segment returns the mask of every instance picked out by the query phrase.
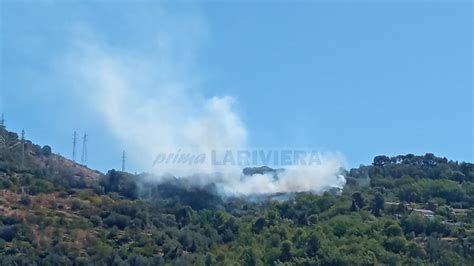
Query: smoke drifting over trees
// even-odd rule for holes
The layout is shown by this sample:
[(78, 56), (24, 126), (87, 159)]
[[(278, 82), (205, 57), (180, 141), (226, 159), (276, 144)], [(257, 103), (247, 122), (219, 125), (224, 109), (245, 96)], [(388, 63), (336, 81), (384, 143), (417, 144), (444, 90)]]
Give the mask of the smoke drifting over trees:
[[(114, 135), (127, 149), (129, 159), (141, 169), (153, 173), (156, 181), (160, 181), (161, 177), (170, 174), (179, 178), (193, 178), (194, 182), (201, 184), (217, 183), (224, 194), (239, 194), (246, 195), (264, 193), (313, 191), (320, 192), (331, 187), (341, 187), (345, 183), (340, 171), (344, 161), (341, 155), (337, 154), (322, 155), (318, 164), (308, 165), (291, 165), (278, 175), (278, 180), (265, 174), (244, 179), (241, 172), (243, 167), (235, 164), (219, 166), (212, 163), (186, 165), (164, 164), (154, 168), (157, 156), (161, 153), (170, 154), (180, 150), (193, 150), (200, 154), (209, 154), (218, 149), (249, 150), (248, 140), (251, 135), (238, 113), (237, 99), (228, 95), (206, 97), (201, 93), (202, 89), (187, 78), (198, 74), (183, 72), (192, 61), (192, 57), (184, 62), (173, 56), (181, 53), (181, 49), (194, 51), (195, 47), (185, 48), (174, 45), (174, 38), (182, 38), (176, 34), (166, 35), (168, 43), (156, 47), (156, 51), (148, 57), (142, 57), (117, 49), (100, 39), (100, 35), (78, 31), (75, 36), (73, 48), (65, 57), (71, 77), (87, 95), (85, 99)], [(159, 40), (165, 36), (157, 34)]]

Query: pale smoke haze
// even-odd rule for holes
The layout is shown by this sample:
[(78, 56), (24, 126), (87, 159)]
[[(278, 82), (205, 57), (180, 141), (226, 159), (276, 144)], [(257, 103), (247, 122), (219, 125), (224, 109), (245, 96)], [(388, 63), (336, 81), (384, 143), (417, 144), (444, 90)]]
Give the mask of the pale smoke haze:
[(83, 95), (88, 95), (86, 100), (97, 116), (101, 117), (109, 130), (127, 149), (128, 158), (141, 169), (153, 172), (158, 181), (163, 174), (171, 174), (179, 178), (194, 177), (199, 185), (217, 181), (221, 187), (221, 191), (227, 194), (249, 195), (267, 193), (310, 191), (318, 192), (333, 186), (342, 187), (345, 182), (344, 177), (338, 176), (343, 163), (342, 155), (330, 155), (322, 157), (321, 164), (310, 166), (290, 166), (275, 180), (268, 175), (255, 175), (249, 178), (242, 178), (241, 167), (235, 166), (217, 167), (209, 164), (181, 167), (174, 165), (164, 165), (152, 169), (152, 163), (159, 152), (172, 152), (183, 148), (207, 152), (214, 149), (227, 149), (231, 147), (247, 147), (248, 131), (238, 113), (236, 98), (226, 95), (206, 97), (201, 93), (202, 89), (188, 76), (195, 76), (200, 74), (186, 75), (184, 64), (194, 64), (182, 59), (178, 65), (174, 60), (174, 54), (188, 54), (196, 49), (181, 45), (172, 46), (181, 39), (173, 39), (173, 32), (165, 32), (161, 31), (156, 38), (162, 37), (167, 40), (154, 47), (155, 56), (118, 49), (99, 38), (99, 34), (81, 31), (76, 32), (72, 47), (65, 57), (67, 67), (72, 79), (80, 88)]

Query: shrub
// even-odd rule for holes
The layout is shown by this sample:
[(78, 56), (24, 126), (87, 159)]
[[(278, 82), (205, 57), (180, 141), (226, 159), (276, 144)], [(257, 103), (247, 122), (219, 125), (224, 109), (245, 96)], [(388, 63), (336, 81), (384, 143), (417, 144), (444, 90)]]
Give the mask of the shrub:
[(30, 205), (31, 201), (29, 196), (27, 195), (23, 195), (20, 200), (20, 204), (27, 206)]
[(94, 215), (89, 218), (92, 224), (97, 227), (98, 225), (99, 227), (102, 223), (102, 220), (100, 216)]
[(51, 147), (48, 145), (46, 145), (42, 147), (41, 152), (42, 155), (48, 157), (51, 155), (52, 151)]
[(113, 213), (103, 220), (104, 224), (105, 224), (110, 227), (116, 226), (120, 229), (123, 230), (130, 222), (130, 218), (127, 216), (115, 213)]
[(4, 181), (3, 179), (1, 183), (0, 184), (0, 188), (3, 189), (10, 189), (13, 185), (13, 184), (10, 180), (6, 179)]
[(71, 209), (72, 211), (76, 211), (81, 209), (81, 202), (78, 200), (74, 200), (71, 205)]
[(15, 226), (2, 226), (4, 227), (0, 227), (0, 238), (4, 239), (5, 241), (10, 242), (14, 239), (17, 233), (17, 227)]

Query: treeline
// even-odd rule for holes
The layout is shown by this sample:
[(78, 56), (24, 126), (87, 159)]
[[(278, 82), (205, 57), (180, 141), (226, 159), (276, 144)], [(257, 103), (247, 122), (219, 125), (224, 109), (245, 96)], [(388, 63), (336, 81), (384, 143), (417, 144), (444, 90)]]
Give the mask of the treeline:
[(420, 179), (424, 178), (431, 179), (447, 179), (462, 183), (465, 181), (474, 182), (474, 164), (465, 162), (450, 161), (446, 158), (437, 157), (430, 153), (428, 153), (422, 156), (417, 156), (412, 154), (390, 157), (383, 155), (377, 156), (375, 157), (371, 166), (362, 166), (359, 168), (351, 169), (350, 174), (351, 177), (360, 178), (368, 177), (373, 178), (381, 177), (390, 178), (400, 178), (404, 176), (409, 176), (416, 179)]

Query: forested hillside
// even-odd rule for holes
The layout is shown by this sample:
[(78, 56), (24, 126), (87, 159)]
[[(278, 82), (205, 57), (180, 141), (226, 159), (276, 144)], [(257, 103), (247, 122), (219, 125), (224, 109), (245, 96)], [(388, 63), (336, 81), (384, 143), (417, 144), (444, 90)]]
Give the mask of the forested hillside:
[(90, 262), (99, 265), (349, 265), (400, 265), (404, 264), (457, 265), (474, 265), (474, 164), (455, 162), (429, 154), (424, 155), (376, 156), (372, 164), (349, 170), (345, 174), (348, 182), (342, 191), (334, 190), (323, 194), (299, 193), (272, 198), (249, 201), (243, 198), (221, 198), (213, 185), (196, 187), (183, 180), (172, 178), (162, 184), (146, 183), (144, 175), (136, 175), (112, 170), (104, 174), (74, 163), (54, 153), (49, 146), (40, 147), (26, 140), (24, 163), (21, 154), (21, 143), (16, 134), (1, 128), (0, 155), (0, 260), (2, 265), (85, 265)]

